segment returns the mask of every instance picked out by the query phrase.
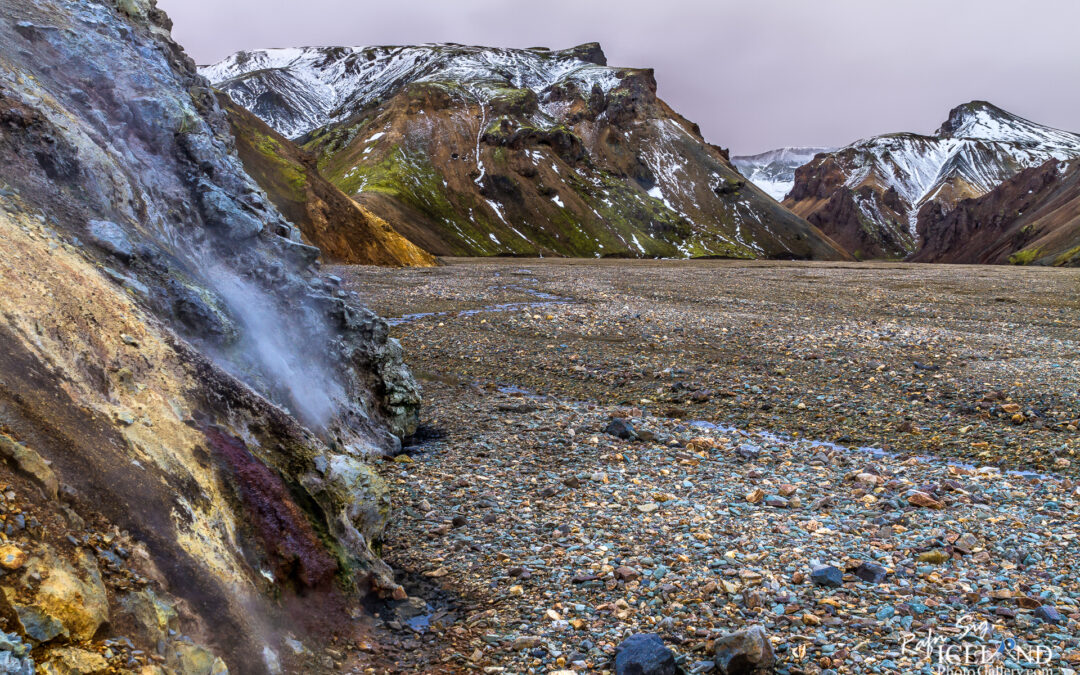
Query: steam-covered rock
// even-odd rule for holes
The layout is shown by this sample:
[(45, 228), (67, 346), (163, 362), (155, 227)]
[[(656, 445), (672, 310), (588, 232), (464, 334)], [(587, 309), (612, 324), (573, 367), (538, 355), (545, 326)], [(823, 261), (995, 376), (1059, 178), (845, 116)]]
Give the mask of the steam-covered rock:
[[(318, 272), (317, 253), (243, 169), (229, 125), (211, 89), (169, 35), (169, 20), (149, 0), (28, 0), (0, 5), (0, 265), (0, 404), (4, 456), (30, 491), (44, 490), (39, 512), (77, 531), (96, 523), (136, 539), (123, 556), (84, 537), (48, 543), (35, 538), (25, 563), (43, 581), (28, 592), (15, 586), (16, 574), (0, 577), (0, 591), (23, 638), (39, 641), (98, 640), (139, 615), (142, 628), (129, 636), (147, 653), (157, 653), (154, 635), (169, 634), (171, 618), (153, 628), (149, 617), (162, 608), (146, 595), (121, 601), (113, 566), (138, 565), (144, 591), (179, 611), (184, 630), (199, 629), (206, 647), (166, 639), (168, 666), (179, 672), (265, 673), (274, 666), (289, 672), (312, 672), (281, 649), (282, 605), (290, 607), (289, 630), (303, 632), (305, 610), (347, 621), (348, 592), (401, 593), (373, 550), (389, 511), (384, 491), (363, 463), (365, 456), (395, 450), (416, 424), (419, 392), (381, 318), (338, 295)], [(47, 658), (58, 664), (81, 654), (57, 650)]]

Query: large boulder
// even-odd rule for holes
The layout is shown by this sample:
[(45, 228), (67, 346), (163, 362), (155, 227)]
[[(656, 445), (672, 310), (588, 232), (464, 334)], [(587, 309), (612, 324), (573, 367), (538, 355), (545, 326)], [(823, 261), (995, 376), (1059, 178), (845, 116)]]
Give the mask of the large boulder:
[(103, 674), (109, 671), (109, 663), (104, 657), (95, 652), (71, 646), (54, 648), (48, 651), (45, 657), (47, 661), (41, 665), (38, 672), (44, 675), (94, 675)]
[(132, 591), (122, 596), (119, 600), (120, 613), (133, 625), (135, 634), (149, 644), (157, 644), (170, 638), (170, 631), (178, 628), (178, 614), (174, 606), (149, 589)]
[(224, 662), (206, 649), (199, 646), (182, 644), (178, 646), (177, 653), (178, 658), (177, 671), (182, 675), (228, 675), (228, 668)]
[(134, 247), (123, 228), (119, 225), (111, 221), (101, 220), (91, 220), (87, 227), (87, 234), (91, 241), (99, 247), (126, 262), (131, 260), (135, 255)]
[(36, 452), (5, 434), (0, 433), (0, 456), (20, 472), (34, 480), (45, 492), (48, 497), (56, 499), (59, 488), (59, 482), (54, 472), (48, 463)]
[(756, 675), (771, 672), (775, 665), (775, 653), (765, 631), (761, 626), (754, 625), (744, 629), (723, 635), (714, 643), (716, 669), (722, 675)]

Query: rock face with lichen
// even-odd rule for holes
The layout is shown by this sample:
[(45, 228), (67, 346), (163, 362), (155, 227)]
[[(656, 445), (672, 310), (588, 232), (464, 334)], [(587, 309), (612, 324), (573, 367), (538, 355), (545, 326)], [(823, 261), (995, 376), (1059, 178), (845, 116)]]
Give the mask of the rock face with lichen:
[[(373, 551), (389, 513), (385, 489), (363, 459), (395, 450), (416, 425), (420, 392), (384, 322), (319, 273), (318, 254), (247, 172), (236, 152), (230, 124), (211, 89), (169, 34), (170, 22), (151, 0), (28, 0), (0, 5), (0, 268), (0, 478), (22, 484), (41, 515), (57, 522), (17, 545), (3, 560), (25, 567), (29, 582), (15, 585), (12, 573), (0, 579), (2, 610), (21, 638), (36, 645), (32, 657), (63, 673), (104, 653), (99, 641), (126, 630), (152, 652), (153, 624), (170, 636), (166, 607), (181, 607), (181, 619), (203, 642), (164, 640), (165, 657), (176, 672), (266, 672), (282, 659), (283, 626), (305, 640), (306, 612), (331, 622), (357, 592), (401, 593)], [(118, 531), (133, 542), (115, 554), (115, 535), (88, 536), (93, 528)], [(138, 583), (117, 580), (134, 565)]]
[(841, 259), (846, 255), (809, 223), (793, 215), (737, 173), (724, 150), (706, 142), (698, 128), (659, 99), (652, 69), (609, 67), (599, 44), (589, 44), (566, 50), (493, 48), (446, 45), (395, 47), (281, 49), (241, 52), (201, 71), (235, 101), (316, 155), (323, 174), (349, 196), (394, 226), (412, 242), (437, 255), (562, 255), (573, 256), (793, 258)]

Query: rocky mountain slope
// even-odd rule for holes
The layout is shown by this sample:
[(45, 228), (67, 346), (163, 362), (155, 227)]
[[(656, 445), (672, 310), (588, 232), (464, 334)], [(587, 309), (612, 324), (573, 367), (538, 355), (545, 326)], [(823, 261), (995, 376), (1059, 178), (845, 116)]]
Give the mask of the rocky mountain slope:
[(137, 672), (219, 673), (320, 672), (325, 664), (319, 644), (353, 629), (348, 610), (362, 590), (402, 596), (388, 569), (374, 554), (389, 508), (383, 483), (362, 460), (393, 449), (416, 427), (419, 392), (385, 323), (318, 271), (317, 253), (243, 169), (227, 119), (208, 84), (169, 36), (169, 19), (148, 0), (26, 0), (0, 4), (0, 350), (0, 475), (6, 538), (0, 550), (0, 612), (8, 632), (0, 642), (5, 672), (30, 672), (30, 659), (49, 672)]
[(849, 251), (866, 258), (902, 258), (918, 248), (917, 221), (923, 207), (950, 209), (963, 199), (982, 196), (1023, 169), (1041, 165), (1049, 160), (1080, 157), (1080, 136), (1033, 123), (985, 102), (976, 101), (957, 107), (933, 135), (906, 133), (877, 136), (817, 157), (796, 171), (795, 184), (783, 204), (813, 223)]
[(560, 51), (502, 49), (445, 45), (398, 47), (281, 49), (238, 53), (201, 71), (235, 101), (318, 155), (323, 173), (347, 194), (396, 227), (410, 240), (432, 253), (465, 255), (694, 256), (841, 258), (844, 254), (810, 224), (786, 211), (735, 171), (723, 150), (705, 142), (696, 126), (681, 117), (657, 97), (652, 70), (609, 67), (598, 44)]
[(753, 155), (737, 156), (731, 158), (732, 164), (748, 179), (778, 201), (782, 201), (791, 190), (795, 180), (795, 170), (811, 161), (817, 154), (831, 152), (834, 148), (818, 147), (787, 147)]
[(234, 103), (226, 95), (219, 95), (219, 103), (226, 112), (237, 144), (237, 151), (245, 169), (267, 194), (270, 200), (288, 220), (298, 226), (306, 242), (319, 248), (325, 258), (332, 262), (392, 266), (430, 266), (436, 264), (433, 257), (403, 237), (388, 223), (356, 203), (320, 174), (315, 157), (272, 129), (247, 110)]
[(981, 197), (962, 200), (951, 210), (933, 201), (920, 211), (917, 226), (921, 246), (911, 260), (918, 262), (941, 262), (999, 264), (1005, 263), (1080, 266), (1080, 160), (1065, 162), (1051, 160), (1040, 166), (1024, 170)]

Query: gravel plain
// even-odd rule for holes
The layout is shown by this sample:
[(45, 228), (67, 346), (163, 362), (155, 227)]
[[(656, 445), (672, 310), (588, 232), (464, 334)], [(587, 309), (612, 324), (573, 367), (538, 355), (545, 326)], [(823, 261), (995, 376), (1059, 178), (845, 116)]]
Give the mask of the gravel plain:
[(659, 633), (687, 672), (714, 672), (714, 641), (728, 631), (760, 624), (771, 639), (781, 673), (941, 672), (943, 665), (976, 667), (993, 653), (997, 668), (1028, 666), (1063, 674), (1080, 662), (1080, 556), (1076, 470), (1080, 408), (1080, 271), (999, 267), (703, 261), (450, 260), (435, 270), (335, 269), (345, 287), (388, 318), (425, 390), (424, 426), (404, 454), (381, 464), (398, 509), (382, 551), (416, 598), (380, 611), (379, 634), (366, 652), (379, 669), (418, 672), (547, 673), (612, 671), (616, 645), (633, 632)]

